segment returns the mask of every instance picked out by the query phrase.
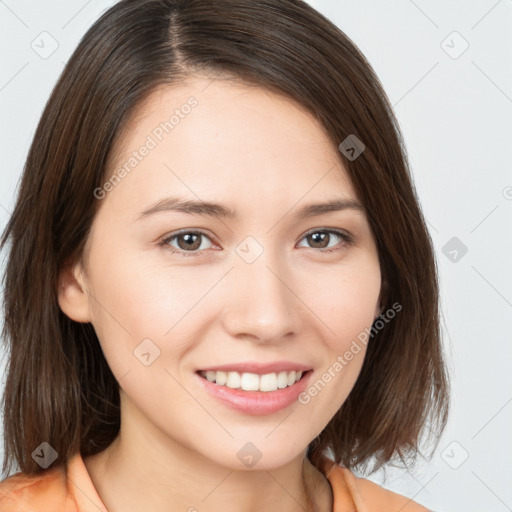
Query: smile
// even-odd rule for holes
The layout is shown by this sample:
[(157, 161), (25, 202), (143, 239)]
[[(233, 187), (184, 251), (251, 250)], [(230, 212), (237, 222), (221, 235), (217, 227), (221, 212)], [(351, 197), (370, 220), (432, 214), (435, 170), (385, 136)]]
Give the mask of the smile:
[(245, 391), (253, 391), (270, 392), (289, 387), (293, 385), (302, 378), (303, 371), (297, 371), (293, 370), (288, 372), (282, 371), (278, 373), (274, 372), (261, 375), (254, 373), (246, 373), (218, 371), (199, 371), (199, 375), (212, 383), (234, 389), (241, 389)]
[(272, 414), (287, 408), (298, 402), (299, 395), (306, 389), (313, 370), (303, 369), (256, 374), (258, 373), (215, 370), (200, 370), (195, 372), (200, 386), (211, 397), (227, 408), (249, 415), (258, 416)]

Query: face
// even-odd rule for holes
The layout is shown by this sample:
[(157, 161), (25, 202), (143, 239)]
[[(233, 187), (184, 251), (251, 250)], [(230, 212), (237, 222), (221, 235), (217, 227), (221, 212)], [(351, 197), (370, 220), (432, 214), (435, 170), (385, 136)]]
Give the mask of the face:
[[(138, 427), (144, 438), (164, 448), (178, 447), (223, 466), (240, 469), (242, 456), (260, 453), (257, 469), (281, 466), (299, 454), (320, 433), (346, 399), (359, 374), (365, 354), (365, 345), (348, 360), (344, 355), (379, 313), (381, 278), (376, 245), (364, 210), (351, 207), (333, 210), (303, 209), (313, 204), (335, 201), (358, 201), (335, 146), (312, 115), (287, 98), (239, 83), (196, 77), (178, 86), (161, 88), (139, 107), (117, 147), (106, 177), (118, 175), (96, 192), (100, 205), (84, 250), (84, 266), (77, 264), (59, 301), (64, 312), (77, 321), (92, 321), (106, 359), (120, 385), (123, 421)], [(220, 206), (176, 207), (178, 201), (214, 203)]]

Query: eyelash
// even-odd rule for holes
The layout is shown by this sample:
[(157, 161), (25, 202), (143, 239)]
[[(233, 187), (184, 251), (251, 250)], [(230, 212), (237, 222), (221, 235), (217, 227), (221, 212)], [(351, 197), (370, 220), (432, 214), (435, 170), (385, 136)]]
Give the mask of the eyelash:
[[(177, 253), (184, 257), (192, 257), (200, 255), (203, 251), (185, 251), (177, 249), (169, 245), (169, 242), (181, 235), (190, 234), (200, 235), (210, 239), (207, 234), (201, 231), (189, 230), (183, 230), (163, 239), (158, 245), (162, 247), (166, 246), (166, 249), (173, 253)], [(345, 242), (341, 246), (329, 249), (318, 249), (319, 252), (324, 253), (332, 253), (348, 245), (348, 246), (352, 245), (354, 241), (351, 236), (339, 230), (329, 229), (314, 229), (305, 233), (301, 239), (302, 240), (311, 234), (320, 233), (332, 233), (341, 238)], [(316, 248), (309, 248), (314, 250)]]

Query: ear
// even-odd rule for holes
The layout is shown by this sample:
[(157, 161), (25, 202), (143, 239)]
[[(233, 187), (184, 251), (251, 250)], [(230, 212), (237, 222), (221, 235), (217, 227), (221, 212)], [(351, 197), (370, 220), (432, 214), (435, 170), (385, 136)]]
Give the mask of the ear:
[(384, 310), (384, 306), (386, 303), (388, 299), (389, 287), (388, 283), (386, 279), (383, 279), (381, 286), (381, 289), (379, 294), (378, 303), (375, 310), (375, 314), (374, 319), (376, 319), (382, 314)]
[(380, 306), (380, 304), (377, 304), (375, 309), (374, 316), (374, 321), (380, 316), (383, 310)]
[(90, 302), (84, 278), (83, 267), (79, 264), (68, 264), (59, 272), (58, 302), (61, 309), (69, 318), (75, 321), (84, 323), (91, 321)]

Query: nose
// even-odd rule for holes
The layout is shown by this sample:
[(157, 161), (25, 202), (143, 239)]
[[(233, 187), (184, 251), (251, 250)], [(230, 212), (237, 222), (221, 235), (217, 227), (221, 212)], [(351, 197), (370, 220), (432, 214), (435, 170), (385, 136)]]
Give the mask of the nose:
[(236, 338), (250, 338), (253, 342), (266, 343), (277, 343), (287, 337), (297, 334), (300, 329), (300, 301), (294, 293), (289, 272), (284, 271), (283, 265), (277, 264), (275, 258), (266, 258), (264, 254), (251, 264), (239, 260), (230, 274), (227, 292), (228, 298), (226, 302), (223, 314), (224, 327), (229, 334)]

